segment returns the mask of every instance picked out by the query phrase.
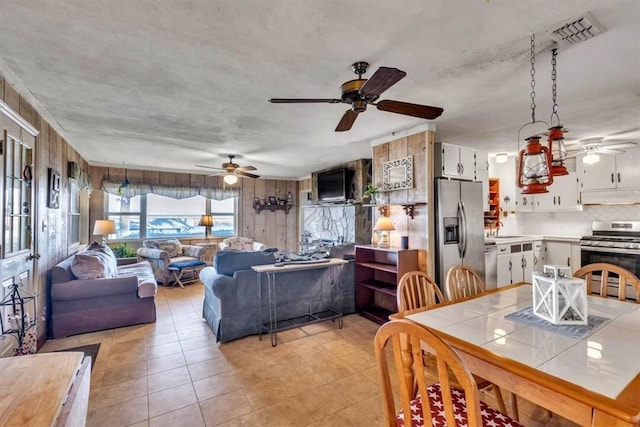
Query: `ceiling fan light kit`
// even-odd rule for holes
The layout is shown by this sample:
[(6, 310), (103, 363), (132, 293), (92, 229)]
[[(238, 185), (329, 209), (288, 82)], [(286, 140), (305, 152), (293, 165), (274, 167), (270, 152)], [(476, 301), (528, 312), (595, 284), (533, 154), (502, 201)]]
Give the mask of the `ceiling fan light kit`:
[(211, 175), (219, 175), (224, 173), (223, 179), (226, 184), (233, 185), (238, 182), (238, 177), (245, 177), (255, 179), (260, 177), (257, 175), (247, 172), (256, 170), (255, 166), (240, 166), (239, 164), (232, 162), (236, 155), (228, 155), (229, 159), (229, 162), (223, 163), (221, 168), (202, 165), (195, 165), (198, 167), (209, 169), (218, 170)]
[(431, 120), (441, 116), (443, 108), (390, 100), (377, 101), (381, 94), (406, 76), (406, 72), (396, 68), (384, 67), (379, 67), (369, 79), (363, 79), (362, 75), (367, 71), (369, 64), (363, 61), (352, 63), (351, 69), (358, 75), (357, 79), (349, 80), (341, 85), (341, 99), (285, 98), (271, 98), (268, 102), (285, 104), (290, 103), (341, 103), (350, 104), (351, 108), (346, 110), (335, 129), (336, 133), (350, 130), (359, 114), (365, 112), (368, 105), (374, 105), (378, 110)]

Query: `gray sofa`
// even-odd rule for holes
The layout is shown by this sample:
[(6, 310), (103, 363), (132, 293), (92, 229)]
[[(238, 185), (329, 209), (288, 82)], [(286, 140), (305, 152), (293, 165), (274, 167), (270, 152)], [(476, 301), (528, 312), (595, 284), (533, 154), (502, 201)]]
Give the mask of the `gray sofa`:
[(79, 279), (73, 272), (79, 273), (77, 257), (86, 259), (98, 252), (105, 252), (104, 247), (101, 251), (91, 247), (87, 251), (68, 257), (50, 270), (51, 321), (50, 337), (54, 339), (77, 334), (137, 324), (154, 322), (156, 318), (155, 298), (157, 286), (151, 266), (147, 261), (121, 266), (116, 266), (112, 251), (108, 250), (105, 256), (99, 256), (102, 262), (109, 265), (106, 269), (112, 271), (82, 273)]
[[(274, 264), (275, 258), (271, 253), (257, 252), (239, 252), (226, 250), (216, 253), (213, 267), (206, 267), (200, 273), (200, 279), (206, 288), (203, 309), (203, 317), (216, 335), (218, 341), (226, 342), (242, 337), (259, 333), (258, 320), (259, 313), (257, 275), (250, 267), (256, 265)], [(304, 315), (310, 311), (318, 311), (327, 308), (331, 292), (331, 274), (326, 268), (281, 273), (277, 274), (277, 307), (278, 321)], [(354, 313), (354, 274), (353, 261), (338, 268), (343, 291), (343, 314)], [(267, 285), (265, 277), (262, 283), (262, 323), (269, 322)]]

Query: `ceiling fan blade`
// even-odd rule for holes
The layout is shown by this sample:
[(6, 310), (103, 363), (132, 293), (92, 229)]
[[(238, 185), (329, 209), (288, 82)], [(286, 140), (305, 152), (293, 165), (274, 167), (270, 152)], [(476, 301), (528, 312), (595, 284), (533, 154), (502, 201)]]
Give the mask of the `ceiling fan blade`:
[(367, 81), (360, 90), (360, 94), (367, 98), (374, 100), (378, 98), (382, 93), (406, 76), (406, 72), (403, 71), (396, 68), (384, 67), (379, 67), (376, 71)]
[(442, 108), (423, 105), (390, 100), (382, 100), (377, 103), (376, 106), (378, 110), (385, 111), (416, 117), (427, 119), (434, 119), (440, 116), (444, 110)]
[(237, 170), (250, 171), (257, 170), (257, 168), (253, 166), (249, 165), (247, 166), (243, 166), (236, 168)]
[(341, 132), (350, 130), (355, 121), (359, 114), (351, 109), (348, 109), (344, 114), (340, 120), (340, 121), (335, 129), (336, 132)]
[(301, 99), (279, 98), (273, 98), (268, 101), (272, 103), (342, 103), (345, 102), (341, 99)]
[(223, 169), (216, 167), (214, 167), (202, 165), (195, 164), (197, 165), (194, 166), (208, 169), (219, 170), (223, 170)]
[(233, 172), (237, 175), (243, 176), (256, 179), (257, 178), (259, 178), (259, 175), (257, 175), (242, 171), (242, 170), (237, 169)]
[(624, 152), (623, 150), (607, 148), (603, 147), (604, 148), (599, 148), (596, 152), (597, 154), (601, 154), (614, 155), (623, 154)]

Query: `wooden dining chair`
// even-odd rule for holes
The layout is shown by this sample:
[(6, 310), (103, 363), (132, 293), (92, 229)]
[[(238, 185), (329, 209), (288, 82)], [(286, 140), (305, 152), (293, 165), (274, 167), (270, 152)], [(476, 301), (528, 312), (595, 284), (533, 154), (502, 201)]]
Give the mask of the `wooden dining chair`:
[[(397, 301), (398, 311), (401, 313), (411, 310), (428, 307), (445, 301), (444, 296), (437, 285), (426, 273), (419, 271), (412, 271), (404, 274), (399, 282), (397, 292)], [(499, 387), (495, 386), (490, 382), (479, 377), (475, 377), (479, 389), (491, 389), (493, 392), (500, 411), (506, 413), (506, 407)], [(514, 396), (512, 396), (511, 402), (515, 418), (518, 419), (517, 410), (517, 403)], [(434, 366), (433, 358), (427, 354), (424, 361), (427, 366)]]
[(485, 290), (485, 285), (483, 280), (479, 277), (477, 273), (468, 267), (463, 265), (457, 265), (450, 268), (446, 276), (445, 286), (447, 298), (452, 301), (456, 301), (469, 296), (484, 292)]
[(426, 273), (419, 271), (411, 271), (404, 274), (400, 280), (397, 289), (397, 301), (398, 311), (401, 312), (427, 307), (445, 301), (444, 297), (438, 286)]
[[(479, 426), (485, 425), (500, 426), (522, 426), (516, 420), (480, 401), (478, 388), (475, 379), (456, 352), (432, 330), (404, 319), (387, 322), (379, 328), (375, 337), (374, 346), (383, 403), (384, 426), (454, 426), (458, 425)], [(425, 373), (430, 369), (424, 364), (422, 353), (425, 345), (434, 356), (436, 361), (438, 382), (427, 385)], [(402, 407), (397, 412), (395, 396)], [(453, 388), (450, 376), (454, 378), (457, 385)], [(392, 386), (397, 380), (398, 386), (395, 392)], [(417, 382), (417, 388), (412, 387)]]
[[(631, 272), (624, 268), (613, 264), (603, 263), (594, 263), (582, 267), (574, 272), (574, 277), (584, 278), (586, 282), (587, 293), (598, 295), (604, 297), (609, 297), (608, 292), (608, 286), (611, 279), (617, 279), (618, 283), (617, 298), (623, 301), (627, 300), (627, 284), (631, 285), (635, 290), (636, 303), (640, 303), (640, 279)], [(594, 291), (593, 284), (597, 284), (599, 288), (597, 291)]]

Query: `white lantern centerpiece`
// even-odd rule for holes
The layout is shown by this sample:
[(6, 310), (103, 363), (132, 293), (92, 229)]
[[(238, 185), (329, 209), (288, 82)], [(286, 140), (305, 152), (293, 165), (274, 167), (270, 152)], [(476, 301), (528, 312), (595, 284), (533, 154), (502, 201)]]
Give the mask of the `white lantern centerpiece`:
[(571, 277), (570, 268), (556, 265), (545, 265), (542, 272), (533, 272), (533, 314), (556, 325), (586, 325), (588, 321), (587, 307), (588, 308), (587, 294), (585, 288), (587, 282), (583, 279)]

